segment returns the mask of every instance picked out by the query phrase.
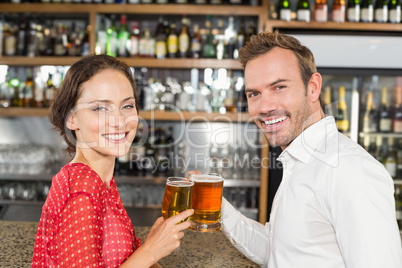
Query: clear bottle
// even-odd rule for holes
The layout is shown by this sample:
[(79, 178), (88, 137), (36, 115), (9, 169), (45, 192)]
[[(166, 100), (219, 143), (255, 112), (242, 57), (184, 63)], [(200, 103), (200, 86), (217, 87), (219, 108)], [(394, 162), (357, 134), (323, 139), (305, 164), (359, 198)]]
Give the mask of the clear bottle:
[(163, 21), (163, 17), (160, 17), (156, 28), (155, 37), (155, 57), (159, 59), (163, 59), (166, 58), (167, 54), (167, 36), (164, 28)]
[(399, 0), (389, 0), (388, 11), (388, 18), (390, 23), (400, 23), (401, 21), (401, 5)]
[(106, 50), (107, 36), (105, 25), (105, 18), (102, 16), (100, 19), (98, 32), (97, 33), (97, 39), (96, 43), (95, 52), (97, 54), (106, 54)]
[(309, 1), (307, 0), (300, 0), (298, 1), (297, 10), (297, 19), (298, 21), (302, 21), (309, 22), (310, 20), (311, 15), (310, 12), (310, 8)]
[(345, 4), (345, 0), (334, 0), (334, 2), (332, 8), (332, 21), (341, 23), (345, 22), (346, 8)]
[(181, 58), (186, 58), (190, 56), (190, 44), (189, 25), (190, 23), (188, 18), (184, 17), (183, 16), (182, 22), (182, 26), (180, 34), (178, 38), (179, 48), (179, 53)]
[(388, 4), (387, 0), (377, 0), (375, 5), (374, 14), (375, 21), (379, 23), (386, 23), (388, 20)]
[[(84, 36), (82, 40), (81, 49), (81, 56), (88, 56), (90, 53), (89, 37), (92, 25), (87, 25)], [(77, 54), (79, 54), (78, 52)]]
[(392, 178), (396, 178), (397, 172), (397, 154), (395, 150), (394, 141), (395, 140), (391, 137), (389, 137), (388, 140), (387, 144), (388, 146), (386, 153), (384, 156), (383, 163), (385, 167), (391, 176)]
[(279, 0), (278, 6), (278, 10), (279, 18), (280, 20), (289, 21), (291, 20), (291, 12), (290, 1), (288, 0)]
[(402, 133), (402, 86), (398, 85), (396, 89), (396, 104), (394, 109), (393, 120), (393, 131), (397, 133)]
[(194, 58), (200, 58), (201, 56), (201, 41), (202, 43), (201, 37), (199, 33), (199, 28), (198, 24), (194, 24), (193, 27), (193, 33), (191, 39), (191, 57)]
[(318, 22), (327, 22), (328, 20), (328, 10), (327, 1), (325, 0), (317, 0), (315, 1), (314, 14), (314, 20)]
[(224, 33), (226, 45), (226, 50), (227, 58), (233, 59), (236, 46), (237, 33), (236, 32), (234, 28), (234, 18), (233, 16), (229, 16), (228, 21), (228, 25)]
[(34, 85), (32, 71), (30, 68), (27, 68), (26, 78), (23, 89), (23, 106), (26, 107), (34, 107)]
[(4, 54), (6, 56), (15, 56), (17, 51), (17, 43), (16, 28), (14, 25), (10, 24), (5, 24), (4, 27), (4, 46), (3, 44)]
[(52, 76), (51, 72), (50, 74), (49, 72), (47, 83), (46, 81), (46, 85), (44, 95), (45, 93), (44, 106), (46, 107), (50, 107), (53, 102), (56, 93), (56, 89), (53, 83)]
[(140, 36), (140, 32), (137, 21), (133, 21), (132, 26), (132, 28), (130, 38), (130, 42), (129, 51), (130, 57), (136, 57), (138, 54)]
[(235, 59), (238, 59), (239, 54), (239, 50), (244, 46), (245, 42), (245, 27), (243, 19), (240, 23), (240, 27), (238, 32), (237, 34), (235, 48), (233, 55), (234, 60)]
[(362, 22), (369, 22), (367, 23), (373, 22), (374, 16), (374, 10), (373, 1), (371, 0), (362, 0), (361, 9), (361, 13), (360, 17)]
[(360, 20), (360, 0), (350, 0), (348, 1), (347, 14), (347, 21), (352, 22), (359, 22)]
[(57, 28), (57, 32), (54, 47), (54, 55), (57, 56), (65, 56), (66, 54), (66, 47), (64, 41), (63, 35), (64, 35), (63, 25), (62, 24), (58, 24)]
[(139, 41), (139, 55), (142, 57), (154, 57), (155, 53), (155, 39), (151, 37), (150, 31), (149, 28), (144, 28), (144, 32)]
[(348, 132), (349, 128), (349, 120), (345, 95), (345, 88), (344, 86), (340, 86), (338, 90), (338, 95), (339, 99), (338, 100), (338, 112), (335, 119), (336, 119), (336, 123), (337, 127), (340, 132), (344, 133)]

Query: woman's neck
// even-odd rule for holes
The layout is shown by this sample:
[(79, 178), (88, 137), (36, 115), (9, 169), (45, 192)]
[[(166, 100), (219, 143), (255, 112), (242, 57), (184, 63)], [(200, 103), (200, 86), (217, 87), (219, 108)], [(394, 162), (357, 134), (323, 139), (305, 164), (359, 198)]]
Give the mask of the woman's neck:
[(106, 156), (95, 153), (95, 154), (81, 150), (81, 149), (77, 148), (76, 153), (74, 157), (70, 163), (82, 163), (87, 165), (93, 169), (100, 177), (107, 187), (110, 190), (110, 182), (113, 176), (114, 167), (115, 163), (115, 158), (111, 156)]

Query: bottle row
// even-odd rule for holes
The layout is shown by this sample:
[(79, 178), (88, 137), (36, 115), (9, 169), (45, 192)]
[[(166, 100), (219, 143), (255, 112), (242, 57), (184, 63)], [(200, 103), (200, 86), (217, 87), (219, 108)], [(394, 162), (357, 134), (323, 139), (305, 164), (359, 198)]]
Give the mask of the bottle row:
[(97, 38), (95, 51), (99, 54), (107, 54), (112, 56), (125, 57), (154, 57), (159, 59), (170, 58), (198, 58), (237, 59), (239, 50), (247, 42), (257, 33), (255, 20), (247, 20), (247, 32), (246, 29), (246, 23), (243, 19), (235, 21), (234, 17), (230, 15), (227, 19), (219, 18), (214, 18), (208, 15), (206, 17), (203, 26), (200, 20), (192, 23), (189, 17), (183, 16), (180, 22), (173, 19), (168, 20), (166, 17), (160, 17), (155, 27), (150, 22), (133, 20), (128, 23), (126, 15), (120, 15), (120, 24), (117, 20), (115, 15), (108, 16), (100, 16), (97, 32)]
[[(132, 68), (140, 93), (140, 110), (147, 110), (194, 111), (219, 112), (223, 114), (227, 112), (247, 112), (247, 101), (244, 90), (244, 81), (242, 72), (223, 69), (187, 70), (166, 70), (162, 71), (157, 69), (149, 70), (145, 68), (138, 69)], [(64, 75), (68, 67), (41, 66), (33, 68), (17, 67), (1, 68), (0, 85), (0, 107), (49, 107), (53, 101), (55, 94), (62, 83)]]
[[(208, 152), (200, 153), (194, 156), (190, 156), (189, 151), (192, 146), (188, 144), (188, 140), (184, 139), (179, 140), (174, 138), (180, 136), (174, 133), (174, 128), (170, 126), (168, 128), (162, 127), (152, 127), (149, 124), (147, 128), (140, 124), (135, 138), (131, 146), (127, 155), (120, 157), (116, 160), (115, 171), (115, 175), (156, 176), (181, 176), (192, 169), (197, 170), (201, 168), (209, 173), (217, 173), (222, 175), (226, 179), (231, 180), (259, 180), (261, 160), (257, 146), (249, 146), (246, 148), (229, 144), (225, 146), (220, 146), (210, 145)], [(189, 163), (194, 163), (191, 169)], [(202, 167), (196, 164), (201, 163)]]
[(295, 8), (291, 6), (290, 0), (280, 0), (277, 9), (273, 9), (271, 16), (272, 18), (286, 21), (295, 20), (308, 22), (312, 20), (319, 22), (323, 22), (332, 21), (341, 23), (346, 21), (355, 22), (401, 23), (401, 5), (399, 0), (376, 0), (374, 6), (374, 1), (370, 0), (347, 0), (347, 4), (345, 0), (334, 0), (331, 11), (329, 11), (328, 5), (326, 0), (315, 0), (314, 6), (310, 6), (309, 0), (299, 0)]
[(387, 138), (381, 137), (365, 137), (362, 141), (364, 148), (380, 162), (383, 164), (390, 174), (392, 178), (397, 179), (402, 179), (402, 139), (396, 139), (392, 137)]
[(1, 0), (0, 3), (13, 3), (17, 4), (22, 3), (45, 3), (43, 4), (51, 3), (55, 3), (82, 4), (80, 3), (89, 4), (93, 3), (96, 4), (103, 4), (101, 3), (108, 4), (186, 4), (219, 5), (246, 5), (257, 6), (259, 1), (257, 0)]
[(352, 95), (354, 91), (359, 96), (360, 100), (359, 119), (359, 129), (365, 133), (402, 133), (402, 77), (396, 77), (395, 84), (391, 87), (388, 85), (381, 85), (378, 81), (378, 76), (374, 75), (370, 84), (358, 90), (358, 79), (354, 77), (352, 88), (347, 99), (345, 86), (341, 85), (337, 89), (332, 86), (324, 86), (322, 94), (323, 98), (324, 109), (328, 115), (333, 115), (337, 122), (338, 129), (342, 132), (346, 132), (350, 131), (350, 110), (353, 109), (352, 104)]
[(74, 20), (67, 25), (62, 21), (52, 20), (24, 15), (15, 16), (6, 16), (4, 21), (0, 23), (0, 54), (4, 56), (26, 56), (30, 57), (45, 56), (84, 56), (89, 55), (89, 35), (91, 27), (87, 26), (87, 22), (83, 20)]

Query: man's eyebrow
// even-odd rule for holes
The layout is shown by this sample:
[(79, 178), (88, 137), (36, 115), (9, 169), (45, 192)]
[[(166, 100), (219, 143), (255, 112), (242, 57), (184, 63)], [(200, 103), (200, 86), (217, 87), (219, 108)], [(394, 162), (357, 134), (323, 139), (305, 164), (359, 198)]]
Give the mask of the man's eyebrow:
[(269, 85), (269, 86), (273, 86), (279, 83), (284, 82), (288, 82), (291, 80), (287, 79), (279, 79), (275, 81), (270, 84)]

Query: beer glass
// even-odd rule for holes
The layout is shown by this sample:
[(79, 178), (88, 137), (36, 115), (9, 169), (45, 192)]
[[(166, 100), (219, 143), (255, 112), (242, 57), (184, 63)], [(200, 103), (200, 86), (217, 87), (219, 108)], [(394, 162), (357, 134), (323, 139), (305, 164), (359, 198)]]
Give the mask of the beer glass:
[(190, 216), (191, 224), (190, 229), (195, 231), (204, 232), (210, 232), (219, 231), (221, 228), (221, 213), (222, 193), (224, 180), (222, 176), (218, 174), (192, 174), (190, 177), (190, 181), (194, 182), (192, 197), (192, 207), (194, 210), (194, 214)]
[[(178, 214), (188, 209), (191, 209), (192, 201), (192, 192), (194, 183), (187, 178), (179, 177), (169, 177), (166, 182), (166, 186), (162, 203), (162, 214), (165, 220), (168, 218)], [(186, 220), (186, 219), (181, 222)]]

